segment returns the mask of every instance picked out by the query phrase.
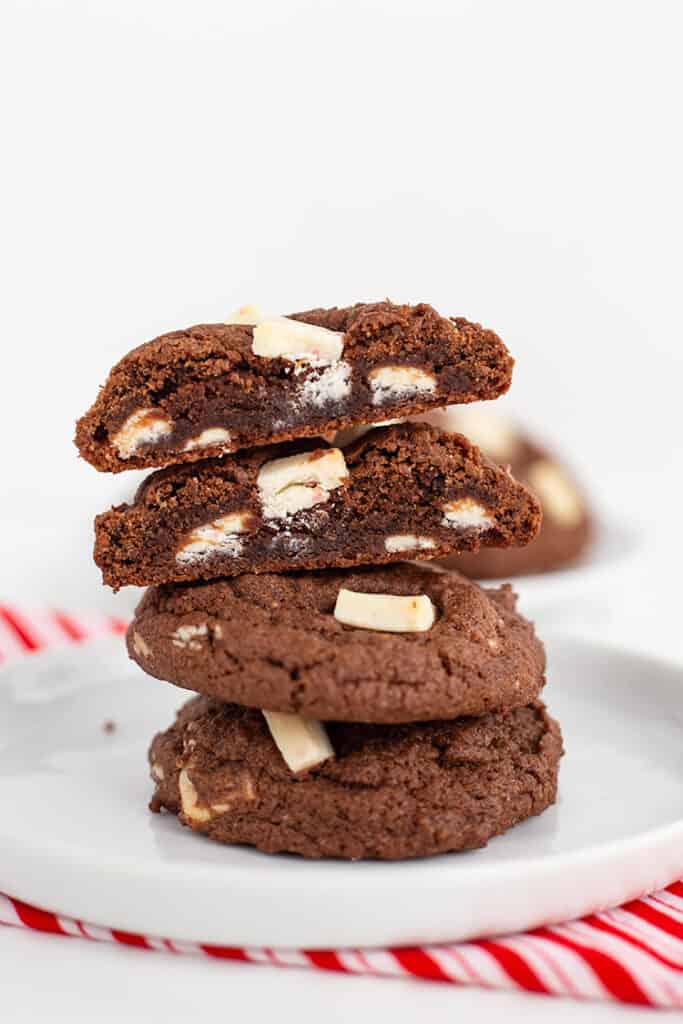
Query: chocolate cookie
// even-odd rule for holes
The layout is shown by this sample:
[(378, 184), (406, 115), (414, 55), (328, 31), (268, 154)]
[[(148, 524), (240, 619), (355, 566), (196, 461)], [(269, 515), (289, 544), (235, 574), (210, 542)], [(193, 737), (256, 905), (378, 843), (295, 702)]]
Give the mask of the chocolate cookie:
[(424, 419), (443, 430), (464, 431), (486, 456), (501, 465), (509, 467), (515, 478), (526, 485), (539, 499), (543, 510), (543, 521), (538, 535), (526, 547), (502, 550), (489, 549), (452, 556), (442, 561), (440, 565), (455, 569), (473, 578), (496, 579), (553, 571), (577, 563), (590, 547), (594, 532), (592, 516), (586, 500), (572, 475), (560, 461), (533, 440), (509, 423), (492, 413), (473, 408), (450, 408), (428, 414)]
[(127, 469), (165, 466), (293, 438), (325, 434), (354, 423), (384, 420), (443, 405), (498, 397), (509, 387), (513, 362), (502, 342), (494, 333), (468, 321), (441, 317), (429, 305), (396, 305), (388, 301), (339, 309), (320, 309), (269, 319), (248, 308), (232, 319), (240, 322), (198, 326), (162, 336), (133, 350), (115, 366), (92, 407), (77, 424), (76, 443), (82, 456), (99, 470), (117, 472)]
[(527, 543), (539, 529), (541, 511), (535, 499), (503, 470), (487, 460), (461, 435), (444, 433), (423, 424), (405, 424), (374, 430), (343, 451), (320, 442), (298, 442), (158, 471), (143, 482), (132, 505), (122, 505), (96, 518), (95, 560), (102, 570), (104, 582), (114, 587), (231, 576), (249, 572), (276, 572), (430, 558), (476, 549), (482, 544), (503, 545)]
[(446, 722), (378, 726), (328, 722), (327, 731), (336, 756), (300, 775), (294, 775), (282, 760), (260, 712), (199, 697), (185, 704), (172, 727), (156, 736), (150, 750), (151, 771), (156, 787), (150, 808), (178, 814), (180, 822), (221, 842), (252, 845), (268, 853), (287, 851), (310, 857), (400, 859), (482, 847), (493, 837), (554, 804), (562, 742), (559, 727), (540, 703), (506, 712)]
[(544, 684), (544, 651), (529, 622), (515, 612), (516, 597), (508, 586), (486, 592), (461, 575), (405, 563), (385, 567), (275, 575), (246, 575), (202, 584), (175, 584), (148, 589), (128, 630), (128, 653), (148, 674), (222, 700), (277, 711), (299, 712), (314, 719), (393, 723), (455, 717), (528, 704), (538, 696)]

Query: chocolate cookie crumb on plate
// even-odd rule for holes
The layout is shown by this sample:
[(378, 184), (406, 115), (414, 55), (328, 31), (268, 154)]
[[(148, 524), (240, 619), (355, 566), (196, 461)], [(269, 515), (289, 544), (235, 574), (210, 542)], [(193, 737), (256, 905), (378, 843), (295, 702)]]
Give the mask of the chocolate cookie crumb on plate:
[[(398, 564), (393, 566), (285, 574), (246, 575), (207, 583), (175, 584), (148, 589), (137, 610), (127, 636), (129, 654), (147, 674), (222, 700), (268, 710), (297, 712), (316, 719), (391, 723), (455, 717), (526, 705), (537, 698), (544, 684), (544, 650), (530, 623), (515, 611), (516, 598), (509, 587), (486, 591), (457, 573), (440, 572), (425, 565)], [(340, 590), (379, 595), (425, 595), (434, 607), (435, 622), (423, 632), (383, 632), (343, 625), (334, 613)]]
[(535, 498), (505, 471), (486, 459), (461, 435), (443, 432), (423, 424), (406, 424), (373, 430), (343, 450), (310, 441), (262, 449), (159, 471), (144, 481), (131, 505), (121, 505), (97, 517), (94, 556), (106, 583), (114, 588), (253, 573), (348, 566), (444, 556), (489, 545), (525, 544), (536, 534), (540, 523), (540, 508)]
[(354, 424), (394, 418), (449, 404), (496, 398), (510, 387), (513, 360), (496, 334), (462, 318), (442, 318), (429, 304), (399, 305), (386, 301), (292, 314), (290, 318), (236, 317), (243, 322), (202, 325), (166, 334), (131, 351), (111, 371), (93, 406), (78, 422), (75, 442), (83, 458), (103, 472), (164, 466), (299, 437), (323, 435)]
[(176, 813), (181, 823), (220, 842), (252, 845), (269, 854), (286, 851), (309, 857), (400, 859), (482, 847), (492, 838), (551, 805), (556, 800), (558, 764), (563, 750), (560, 729), (541, 703), (481, 717), (403, 725), (365, 725), (329, 722), (326, 726), (336, 755), (303, 775), (293, 775), (283, 761), (259, 712), (198, 696), (182, 707), (174, 725), (154, 738), (149, 755), (155, 790), (150, 809)]

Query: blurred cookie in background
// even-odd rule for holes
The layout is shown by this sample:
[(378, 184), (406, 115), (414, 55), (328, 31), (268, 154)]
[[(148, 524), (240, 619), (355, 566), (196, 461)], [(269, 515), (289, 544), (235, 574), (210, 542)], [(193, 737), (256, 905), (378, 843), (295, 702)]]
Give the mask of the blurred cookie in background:
[(543, 521), (538, 537), (524, 548), (492, 549), (441, 559), (439, 564), (478, 579), (504, 578), (553, 571), (576, 563), (589, 549), (593, 535), (593, 521), (591, 511), (578, 485), (570, 472), (556, 457), (540, 446), (513, 423), (498, 414), (473, 407), (451, 406), (415, 418), (427, 421), (443, 430), (461, 432), (486, 455), (495, 462), (510, 467), (513, 476), (532, 490), (542, 503)]

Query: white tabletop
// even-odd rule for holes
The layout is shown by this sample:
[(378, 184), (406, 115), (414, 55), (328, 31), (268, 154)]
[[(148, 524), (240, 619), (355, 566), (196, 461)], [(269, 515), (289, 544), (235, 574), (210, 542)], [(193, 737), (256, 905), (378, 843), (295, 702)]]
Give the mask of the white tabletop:
[(399, 1024), (413, 1024), (417, 1020), (452, 1022), (471, 1018), (485, 1024), (502, 1021), (547, 1022), (551, 1012), (553, 1021), (592, 1024), (641, 1020), (658, 1012), (555, 999), (523, 993), (484, 991), (438, 983), (342, 976), (295, 969), (205, 961), (191, 957), (107, 947), (100, 944), (0, 929), (3, 1012), (13, 1024), (31, 1024), (40, 1020), (116, 1024), (124, 1020), (143, 1021), (147, 1024), (184, 1024), (188, 1021), (244, 1019), (259, 1022), (273, 1018), (305, 1024), (322, 1021), (339, 1024), (354, 1020), (391, 1020)]

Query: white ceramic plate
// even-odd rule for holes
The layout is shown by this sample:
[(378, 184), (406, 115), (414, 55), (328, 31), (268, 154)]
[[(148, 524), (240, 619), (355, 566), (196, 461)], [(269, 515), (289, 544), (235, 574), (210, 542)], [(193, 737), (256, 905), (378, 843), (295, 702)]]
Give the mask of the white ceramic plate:
[[(664, 885), (683, 874), (683, 680), (679, 667), (557, 637), (548, 644), (550, 659), (549, 704), (562, 723), (566, 742), (558, 806), (493, 841), (485, 850), (402, 863), (308, 862), (292, 856), (270, 857), (246, 848), (221, 847), (184, 829), (169, 815), (152, 815), (145, 809), (151, 792), (144, 755), (152, 734), (167, 725), (184, 695), (172, 686), (147, 678), (127, 660), (120, 640), (39, 655), (7, 668), (0, 676), (0, 889), (45, 908), (94, 923), (185, 940), (224, 944), (315, 947), (445, 941), (520, 929), (581, 914)], [(115, 720), (116, 732), (104, 733), (103, 722)]]

